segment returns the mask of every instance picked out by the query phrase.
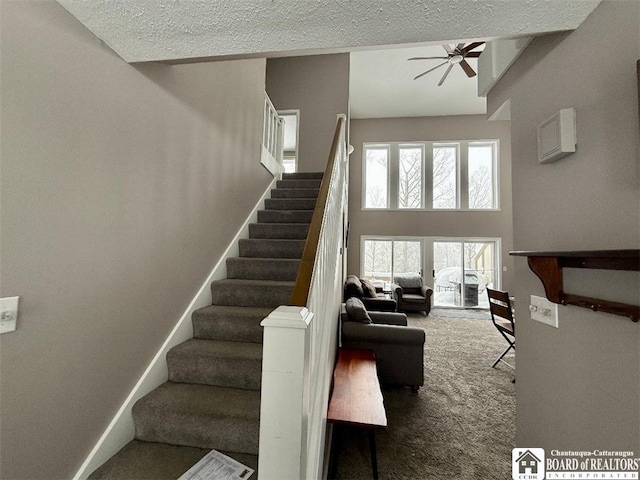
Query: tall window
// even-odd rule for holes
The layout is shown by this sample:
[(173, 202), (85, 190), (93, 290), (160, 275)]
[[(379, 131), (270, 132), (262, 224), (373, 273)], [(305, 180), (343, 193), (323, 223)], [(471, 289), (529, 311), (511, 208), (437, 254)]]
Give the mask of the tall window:
[(499, 209), (498, 194), (498, 140), (493, 140), (480, 141), (430, 142), (419, 142), (408, 144), (391, 143), (385, 144), (364, 144), (363, 208), (370, 209), (481, 210)]
[(389, 155), (389, 151), (388, 147), (370, 147), (366, 149), (365, 166), (365, 208), (388, 208), (388, 180), (389, 170), (388, 166)]
[(447, 145), (433, 144), (433, 187), (432, 191), (433, 205), (433, 209), (455, 209), (458, 205), (458, 175), (457, 171), (458, 161), (458, 145)]
[(495, 143), (470, 143), (468, 151), (468, 201), (470, 209), (496, 209), (495, 160)]
[(423, 182), (422, 178), (423, 172), (423, 146), (399, 146), (399, 162), (398, 203), (398, 208), (422, 208), (423, 204)]

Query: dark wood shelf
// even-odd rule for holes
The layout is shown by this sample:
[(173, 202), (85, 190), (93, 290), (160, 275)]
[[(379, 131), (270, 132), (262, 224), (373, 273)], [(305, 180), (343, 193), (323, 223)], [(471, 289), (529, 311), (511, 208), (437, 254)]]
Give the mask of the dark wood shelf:
[(640, 271), (640, 250), (635, 248), (630, 250), (562, 251), (512, 251), (509, 255), (527, 257), (529, 267), (542, 281), (547, 298), (552, 302), (564, 305), (573, 305), (613, 314), (629, 317), (632, 321), (637, 322), (640, 317), (640, 306), (621, 303), (566, 293), (563, 289), (563, 268), (575, 268)]

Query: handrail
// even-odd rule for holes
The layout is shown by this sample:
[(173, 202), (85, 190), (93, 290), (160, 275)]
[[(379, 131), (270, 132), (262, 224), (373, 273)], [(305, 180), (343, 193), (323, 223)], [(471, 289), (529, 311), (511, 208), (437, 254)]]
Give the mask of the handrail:
[(339, 116), (327, 164), (324, 172), (310, 226), (297, 274), (295, 283), (289, 305), (305, 307), (307, 303), (320, 236), (331, 180), (331, 173), (333, 169), (339, 146), (341, 133), (345, 119)]

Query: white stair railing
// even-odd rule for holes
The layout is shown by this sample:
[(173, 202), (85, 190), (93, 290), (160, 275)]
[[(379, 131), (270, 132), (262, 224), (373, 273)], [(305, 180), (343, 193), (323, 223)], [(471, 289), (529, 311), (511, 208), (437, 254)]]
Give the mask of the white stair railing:
[(270, 171), (273, 176), (277, 176), (281, 170), (283, 154), (284, 122), (277, 112), (265, 91), (264, 117), (262, 147), (261, 148), (261, 164)]
[[(275, 480), (322, 478), (325, 466), (326, 416), (337, 346), (338, 324), (342, 294), (342, 256), (345, 234), (344, 219), (347, 197), (347, 162), (345, 116), (339, 117), (328, 166), (325, 172), (292, 299), (293, 306), (280, 306), (261, 322), (264, 328), (258, 479)], [(306, 270), (310, 262), (313, 269)]]

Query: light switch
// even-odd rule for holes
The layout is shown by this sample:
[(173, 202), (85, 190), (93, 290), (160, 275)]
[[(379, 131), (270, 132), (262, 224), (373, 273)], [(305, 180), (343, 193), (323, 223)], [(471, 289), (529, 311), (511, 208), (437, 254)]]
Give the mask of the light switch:
[(529, 307), (531, 314), (531, 319), (551, 326), (557, 328), (558, 328), (558, 305), (545, 298), (531, 295), (530, 305)]

